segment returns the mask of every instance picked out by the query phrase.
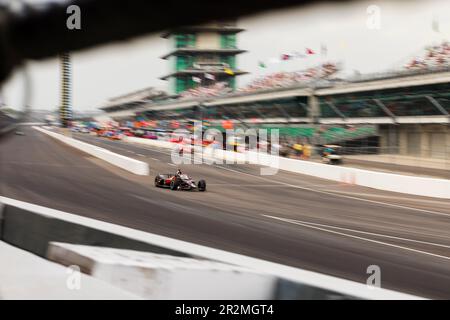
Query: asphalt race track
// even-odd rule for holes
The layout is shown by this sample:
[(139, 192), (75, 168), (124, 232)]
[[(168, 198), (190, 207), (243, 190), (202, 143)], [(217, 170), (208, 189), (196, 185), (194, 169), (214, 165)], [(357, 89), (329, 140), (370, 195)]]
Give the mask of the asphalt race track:
[(247, 165), (184, 165), (180, 168), (197, 180), (202, 178), (207, 181), (207, 192), (186, 192), (155, 188), (152, 182), (156, 173), (176, 172), (177, 167), (171, 163), (169, 150), (112, 141), (83, 134), (75, 134), (76, 138), (149, 163), (151, 172), (150, 177), (135, 176), (62, 144), (28, 127), (24, 136), (12, 136), (0, 143), (0, 195), (171, 237), (365, 283), (368, 276), (366, 272), (368, 265), (378, 265), (381, 269), (381, 283), (382, 287), (432, 298), (450, 298), (450, 201), (379, 191), (281, 171), (273, 176), (259, 176), (259, 166)]

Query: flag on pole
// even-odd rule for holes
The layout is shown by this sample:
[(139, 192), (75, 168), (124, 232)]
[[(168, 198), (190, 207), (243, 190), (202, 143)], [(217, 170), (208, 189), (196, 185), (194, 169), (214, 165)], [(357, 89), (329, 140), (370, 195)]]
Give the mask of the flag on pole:
[(262, 68), (266, 68), (267, 67), (265, 63), (263, 61), (259, 61), (258, 66)]
[(292, 57), (288, 54), (282, 54), (281, 56), (281, 60), (285, 61), (290, 59)]
[(224, 72), (230, 75), (234, 75), (234, 74), (233, 70), (227, 67), (225, 67), (224, 70)]
[(199, 77), (194, 76), (193, 75), (192, 80), (197, 83), (201, 83), (201, 78)]
[(315, 53), (312, 49), (308, 48), (306, 48), (306, 54), (311, 55), (315, 54)]
[(432, 30), (435, 32), (439, 33), (440, 31), (439, 20), (437, 16), (434, 16), (432, 22)]
[(206, 79), (215, 80), (215, 76), (214, 75), (209, 73), (205, 73), (205, 77)]
[(321, 54), (322, 56), (326, 56), (328, 51), (327, 46), (325, 44), (321, 44)]

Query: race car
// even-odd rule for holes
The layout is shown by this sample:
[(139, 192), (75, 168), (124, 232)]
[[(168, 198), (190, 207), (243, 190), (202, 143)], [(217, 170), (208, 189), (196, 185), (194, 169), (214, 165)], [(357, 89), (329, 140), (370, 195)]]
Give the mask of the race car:
[(202, 192), (206, 191), (206, 184), (205, 180), (199, 180), (197, 185), (194, 180), (186, 174), (158, 174), (155, 178), (154, 183), (156, 187), (169, 188), (172, 190), (181, 190), (198, 191)]
[(323, 146), (322, 157), (322, 162), (328, 164), (340, 164), (343, 162), (342, 157), (341, 153), (340, 155), (340, 150), (341, 146), (335, 145), (325, 145)]

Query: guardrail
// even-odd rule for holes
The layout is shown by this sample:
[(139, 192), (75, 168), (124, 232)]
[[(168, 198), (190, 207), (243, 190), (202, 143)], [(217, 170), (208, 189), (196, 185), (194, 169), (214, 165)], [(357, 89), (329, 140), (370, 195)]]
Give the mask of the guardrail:
[(149, 175), (149, 166), (147, 163), (140, 161), (115, 153), (114, 153), (109, 150), (93, 145), (68, 137), (61, 134), (44, 129), (39, 127), (33, 126), (33, 128), (58, 140), (68, 145), (105, 161), (118, 167), (128, 171), (137, 175)]
[(170, 142), (166, 141), (162, 141), (158, 140), (147, 139), (135, 137), (130, 137), (126, 136), (122, 139), (125, 141), (133, 143), (145, 144), (146, 145), (159, 147), (168, 148), (172, 148), (174, 144)]
[(265, 154), (259, 154), (260, 164), (265, 164), (267, 165), (276, 164), (279, 169), (313, 176), (325, 179), (363, 186), (382, 190), (423, 196), (450, 199), (450, 180), (446, 179), (441, 179), (403, 175), (345, 167), (324, 164), (273, 156)]
[(83, 272), (144, 299), (189, 300), (229, 300), (265, 300), (274, 298), (277, 277), (265, 273), (238, 266), (205, 259), (180, 257), (171, 255), (131, 250), (50, 242), (47, 257), (50, 260), (65, 266), (76, 266)]
[[(368, 170), (331, 165), (302, 160), (293, 159), (269, 155), (271, 154), (253, 152), (239, 153), (217, 149), (215, 150), (208, 150), (204, 148), (202, 153), (206, 156), (224, 160), (234, 161), (236, 163), (252, 163), (307, 175), (330, 180), (388, 191), (431, 197), (450, 199), (450, 180), (446, 179), (442, 179), (412, 176)], [(138, 138), (133, 138), (130, 142), (142, 143), (165, 148), (173, 148), (175, 144), (165, 141), (149, 140)]]
[(97, 220), (4, 197), (0, 197), (0, 204), (3, 203), (3, 214), (0, 206), (0, 240), (4, 241), (22, 249), (32, 252), (45, 258), (50, 242), (60, 242), (136, 250), (160, 253), (181, 257), (189, 257), (206, 259), (239, 266), (276, 277), (277, 281), (272, 295), (273, 299), (423, 299), (419, 297), (390, 290), (366, 285), (352, 281), (292, 267), (187, 242), (153, 234)]
[(0, 110), (0, 136), (4, 135), (4, 134), (8, 133), (13, 130), (17, 127), (17, 120), (8, 116), (5, 114)]

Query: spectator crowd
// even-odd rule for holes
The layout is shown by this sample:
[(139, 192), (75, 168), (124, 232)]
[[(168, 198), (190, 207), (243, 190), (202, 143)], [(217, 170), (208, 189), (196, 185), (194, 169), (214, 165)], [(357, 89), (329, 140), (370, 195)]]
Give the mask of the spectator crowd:
[(445, 67), (450, 67), (450, 43), (445, 41), (438, 45), (430, 46), (425, 49), (425, 53), (420, 57), (416, 57), (406, 64), (405, 67), (407, 69), (423, 69)]
[[(237, 92), (251, 92), (261, 90), (271, 89), (294, 86), (302, 83), (306, 83), (320, 79), (324, 79), (332, 75), (338, 71), (338, 66), (334, 63), (329, 62), (305, 70), (292, 72), (277, 72), (255, 79), (246, 86), (237, 90)], [(209, 86), (200, 86), (186, 90), (180, 94), (180, 99), (187, 99), (207, 97), (213, 97), (224, 96), (232, 91), (227, 82), (217, 82)]]
[(312, 81), (329, 77), (338, 71), (336, 64), (328, 62), (318, 66), (301, 71), (289, 72), (277, 72), (256, 79), (246, 86), (237, 90), (240, 92), (251, 92), (261, 90), (276, 88), (288, 87)]
[(181, 99), (197, 98), (206, 97), (215, 97), (225, 95), (233, 90), (231, 90), (231, 89), (226, 82), (217, 82), (212, 85), (208, 86), (197, 86), (199, 87), (189, 89), (181, 93), (180, 96)]

